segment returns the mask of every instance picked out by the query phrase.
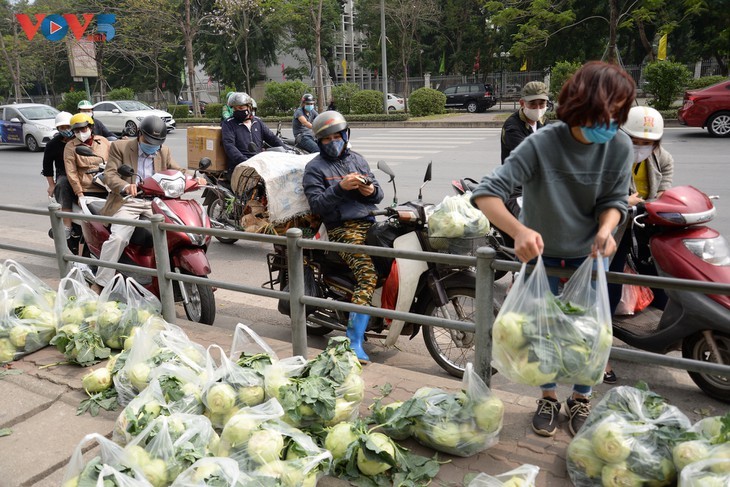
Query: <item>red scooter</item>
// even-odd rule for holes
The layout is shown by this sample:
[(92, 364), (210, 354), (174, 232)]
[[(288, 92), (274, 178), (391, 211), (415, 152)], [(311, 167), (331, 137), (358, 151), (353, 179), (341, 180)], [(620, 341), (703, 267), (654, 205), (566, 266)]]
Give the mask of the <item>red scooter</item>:
[[(655, 272), (658, 276), (717, 283), (730, 283), (730, 244), (719, 232), (704, 225), (715, 217), (716, 209), (707, 195), (692, 186), (679, 186), (668, 190), (658, 199), (640, 204), (632, 209), (634, 225), (641, 228), (644, 235), (648, 235), (648, 249)], [(730, 364), (730, 295), (708, 295), (690, 291), (664, 290), (669, 299), (658, 321), (642, 319), (641, 314), (651, 315), (648, 310), (637, 314), (637, 319), (613, 319), (613, 335), (630, 346), (643, 350), (661, 354), (680, 349), (684, 358), (727, 365)], [(688, 372), (693, 381), (708, 395), (723, 402), (730, 403), (730, 378), (700, 372)], [(492, 227), (486, 241), (497, 251), (497, 259), (516, 260), (513, 249), (505, 245), (505, 240), (497, 228)], [(469, 178), (451, 181), (453, 187), (458, 194), (473, 190), (477, 182)]]
[[(152, 199), (152, 213), (163, 215), (166, 223), (210, 228), (210, 221), (205, 211), (195, 199), (181, 199), (182, 195), (200, 188), (195, 178), (187, 179), (180, 171), (166, 170), (139, 181), (137, 198)], [(209, 235), (194, 234), (183, 231), (166, 231), (171, 270), (177, 273), (205, 278), (211, 271), (206, 252), (211, 239)], [(212, 325), (214, 321), (216, 312), (213, 290), (210, 285), (191, 284), (174, 281), (175, 302), (182, 302), (187, 318), (191, 321)], [(137, 227), (118, 262), (155, 269), (156, 263), (151, 232), (145, 228)], [(99, 258), (102, 245), (110, 236), (110, 227), (102, 222), (82, 221), (81, 223), (84, 240), (83, 257)], [(100, 215), (106, 199), (92, 197), (82, 197), (79, 201), (83, 215)], [(125, 277), (132, 277), (155, 295), (159, 297), (159, 285), (156, 277), (124, 272)], [(135, 173), (131, 167), (124, 165), (119, 168), (119, 173), (126, 178)], [(206, 169), (210, 164), (210, 160), (205, 158), (200, 161), (199, 169)]]

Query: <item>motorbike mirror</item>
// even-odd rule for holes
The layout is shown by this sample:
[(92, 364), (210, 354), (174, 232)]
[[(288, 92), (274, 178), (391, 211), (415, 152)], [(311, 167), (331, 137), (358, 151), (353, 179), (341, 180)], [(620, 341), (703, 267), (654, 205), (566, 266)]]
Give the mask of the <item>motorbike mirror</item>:
[(91, 148), (85, 145), (81, 145), (76, 147), (75, 152), (80, 155), (85, 156), (96, 156), (96, 155)]
[(418, 200), (422, 202), (422, 190), (425, 185), (431, 180), (432, 176), (432, 160), (428, 165), (426, 171), (423, 183), (419, 188)]
[(210, 167), (212, 163), (211, 159), (206, 157), (200, 159), (199, 164), (199, 170), (204, 170)]
[(125, 178), (131, 177), (135, 174), (134, 169), (130, 166), (125, 164), (120, 166), (119, 165), (118, 171), (121, 176)]
[(383, 160), (379, 160), (376, 167), (385, 173), (390, 176), (389, 182), (393, 183), (393, 189), (394, 193), (393, 202), (391, 206), (393, 207), (397, 206), (398, 199), (397, 198), (397, 192), (395, 182), (395, 174), (388, 164)]

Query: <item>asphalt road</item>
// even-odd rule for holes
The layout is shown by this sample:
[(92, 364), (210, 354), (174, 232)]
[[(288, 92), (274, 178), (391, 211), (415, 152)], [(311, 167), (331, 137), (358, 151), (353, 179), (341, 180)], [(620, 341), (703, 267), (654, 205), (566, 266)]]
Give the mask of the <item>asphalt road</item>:
[[(395, 170), (398, 200), (403, 201), (417, 197), (427, 163), (433, 162), (433, 180), (423, 188), (423, 200), (437, 202), (452, 193), (451, 179), (466, 177), (479, 178), (499, 165), (499, 129), (356, 128), (352, 134), (353, 148), (363, 154), (375, 169), (377, 160), (385, 160)], [(666, 129), (663, 144), (675, 159), (674, 185), (694, 185), (709, 194), (722, 196), (715, 203), (719, 214), (710, 225), (730, 238), (730, 188), (728, 184), (730, 140), (712, 138), (699, 129), (672, 127)], [(0, 170), (3, 176), (0, 204), (15, 204), (43, 209), (47, 204), (45, 179), (40, 176), (42, 154), (13, 148), (0, 148)], [(276, 311), (276, 304), (272, 299), (217, 290), (218, 317), (215, 326), (232, 329), (239, 320), (251, 324), (265, 336), (287, 340), (289, 330), (286, 319)], [(214, 242), (208, 251), (213, 271), (211, 278), (257, 286), (269, 278), (264, 259), (270, 247), (255, 242), (239, 241), (231, 245)], [(639, 380), (647, 380), (656, 391), (685, 406), (685, 411), (700, 407), (724, 412), (725, 406), (702, 395), (684, 372), (617, 362), (615, 366), (621, 384), (631, 384)], [(52, 242), (46, 235), (49, 225), (47, 218), (0, 212), (0, 239), (17, 245), (53, 250)], [(428, 356), (419, 334), (413, 341), (401, 340), (397, 350), (386, 350), (372, 343), (368, 350), (374, 360), (433, 374), (445, 374)], [(15, 258), (40, 276), (50, 280), (59, 279), (54, 260), (9, 253), (0, 259)], [(177, 130), (168, 136), (168, 143), (176, 160), (184, 166), (186, 162), (186, 130)], [(524, 387), (508, 383), (497, 375), (494, 380), (494, 386), (519, 393)], [(393, 189), (387, 185), (383, 174), (374, 169), (386, 191), (384, 205), (393, 199)], [(309, 342), (315, 346), (324, 342), (313, 339)]]

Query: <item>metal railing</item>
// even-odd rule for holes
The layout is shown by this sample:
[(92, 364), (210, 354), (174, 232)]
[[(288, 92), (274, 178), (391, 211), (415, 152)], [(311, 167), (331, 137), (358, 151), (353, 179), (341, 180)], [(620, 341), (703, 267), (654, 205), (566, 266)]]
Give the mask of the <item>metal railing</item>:
[[(307, 357), (306, 306), (325, 306), (330, 309), (351, 312), (359, 312), (382, 318), (397, 319), (426, 326), (435, 326), (475, 333), (474, 369), (489, 386), (491, 379), (491, 331), (494, 319), (493, 296), (495, 271), (518, 271), (522, 266), (515, 262), (497, 259), (494, 249), (487, 247), (477, 248), (476, 257), (327, 242), (304, 238), (299, 228), (288, 229), (286, 237), (200, 227), (185, 227), (185, 232), (273, 244), (286, 245), (289, 292), (180, 274), (171, 271), (165, 231), (181, 231), (181, 225), (164, 223), (162, 215), (155, 215), (149, 220), (126, 220), (109, 217), (85, 215), (60, 211), (60, 205), (53, 203), (46, 211), (13, 205), (0, 205), (0, 211), (46, 216), (50, 216), (54, 237), (55, 253), (0, 243), (0, 249), (36, 255), (56, 259), (61, 277), (65, 277), (73, 262), (100, 265), (100, 260), (71, 255), (64, 239), (63, 218), (130, 225), (149, 229), (152, 234), (157, 267), (153, 269), (105, 261), (102, 265), (122, 271), (128, 271), (158, 277), (164, 319), (172, 324), (176, 321), (173, 287), (173, 281), (208, 285), (223, 289), (277, 299), (289, 300), (292, 331), (292, 354)], [(316, 249), (343, 252), (355, 252), (391, 258), (397, 257), (458, 266), (467, 266), (476, 268), (475, 304), (475, 318), (474, 323), (364, 306), (307, 296), (304, 292), (304, 249)], [(611, 357), (631, 362), (660, 365), (684, 370), (730, 377), (730, 365), (723, 365), (641, 351), (612, 347)], [(607, 272), (607, 282), (726, 295), (730, 295), (730, 284), (710, 283), (680, 279)], [(573, 273), (570, 269), (547, 269), (549, 275), (568, 277)]]

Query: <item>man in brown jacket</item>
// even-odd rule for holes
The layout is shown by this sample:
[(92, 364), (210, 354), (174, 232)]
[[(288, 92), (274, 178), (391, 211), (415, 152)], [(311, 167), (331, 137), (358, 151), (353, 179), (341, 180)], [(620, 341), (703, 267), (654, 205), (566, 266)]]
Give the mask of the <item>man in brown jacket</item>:
[[(152, 216), (151, 200), (136, 198), (138, 177), (143, 179), (161, 171), (170, 169), (185, 172), (172, 158), (169, 148), (162, 145), (166, 138), (167, 130), (164, 121), (156, 116), (149, 116), (142, 120), (137, 138), (116, 142), (112, 144), (105, 172), (105, 180), (111, 191), (102, 212), (103, 215), (119, 218), (137, 220), (143, 217), (148, 218)], [(120, 224), (112, 224), (110, 238), (102, 244), (100, 261), (118, 262), (136, 227)], [(92, 290), (99, 292), (110, 283), (115, 273), (114, 269), (100, 266)], [(123, 165), (129, 165), (134, 171), (134, 176), (124, 179), (117, 170)], [(124, 196), (130, 197), (125, 201)]]

